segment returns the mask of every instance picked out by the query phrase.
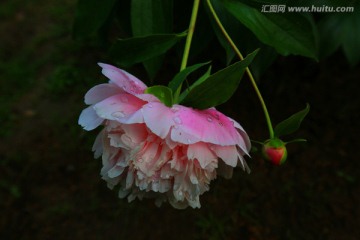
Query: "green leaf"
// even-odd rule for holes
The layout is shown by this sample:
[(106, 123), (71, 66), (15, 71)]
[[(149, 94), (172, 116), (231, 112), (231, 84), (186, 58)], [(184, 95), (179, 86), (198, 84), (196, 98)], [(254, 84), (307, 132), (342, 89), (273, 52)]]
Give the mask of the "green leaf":
[(172, 90), (169, 88), (165, 86), (160, 85), (156, 85), (148, 88), (145, 90), (145, 93), (151, 94), (157, 97), (160, 101), (166, 105), (166, 106), (171, 107), (173, 104)]
[(360, 14), (353, 12), (355, 13), (348, 13), (344, 22), (343, 27), (343, 34), (342, 32), (343, 39), (343, 43), (342, 45), (345, 55), (349, 62), (351, 66), (355, 66), (356, 64), (360, 62)]
[[(159, 34), (164, 34), (172, 32), (173, 22), (173, 0), (131, 0), (131, 22), (133, 34), (134, 37), (139, 37), (148, 35)], [(163, 56), (158, 56), (149, 60), (148, 60), (143, 63), (146, 70), (151, 79), (153, 78), (161, 67), (163, 62)]]
[(252, 61), (258, 51), (257, 50), (247, 56), (244, 60), (233, 64), (226, 68), (221, 70), (210, 76), (201, 83), (194, 87), (183, 100), (182, 104), (193, 107), (199, 109), (205, 109), (219, 105), (227, 101), (233, 94), (236, 90), (246, 68)]
[(164, 53), (173, 46), (182, 38), (187, 35), (185, 32), (180, 34), (170, 34), (152, 35), (141, 37), (136, 37), (127, 39), (119, 40), (110, 48), (110, 55), (117, 61), (119, 65), (126, 67), (152, 58), (160, 55)]
[(326, 16), (320, 20), (318, 24), (319, 34), (320, 47), (319, 51), (321, 59), (329, 56), (336, 51), (341, 44), (343, 40), (342, 30), (343, 22), (343, 16), (339, 14), (333, 14)]
[(317, 40), (313, 20), (308, 16), (302, 14), (290, 13), (279, 13), (271, 14), (262, 13), (257, 9), (244, 4), (238, 1), (230, 0), (223, 0), (224, 5), (230, 13), (234, 15), (238, 20), (253, 32), (260, 41), (275, 48), (280, 54), (287, 55), (291, 54), (300, 55), (317, 59)]
[(109, 0), (101, 2), (97, 0), (79, 0), (77, 6), (75, 15), (75, 19), (73, 29), (73, 37), (76, 39), (82, 39), (90, 36), (96, 34), (99, 30), (104, 24), (109, 17), (117, 1), (118, 0)]
[(153, 34), (159, 34), (168, 33), (172, 31), (173, 17), (173, 0), (131, 0), (131, 21), (133, 36), (141, 36)]
[(299, 128), (301, 123), (305, 117), (308, 113), (310, 109), (310, 108), (309, 104), (307, 104), (305, 109), (302, 110), (294, 114), (288, 118), (278, 124), (277, 125), (274, 130), (275, 136), (278, 137), (290, 134), (294, 132)]
[(168, 85), (172, 90), (174, 93), (178, 88), (183, 82), (187, 77), (190, 74), (203, 66), (204, 66), (210, 63), (210, 60), (209, 62), (196, 64), (186, 68), (175, 75), (175, 77), (170, 81)]
[(193, 88), (197, 86), (203, 82), (210, 76), (212, 67), (211, 65), (206, 72), (197, 80), (190, 86), (182, 92), (179, 98), (179, 102), (183, 102), (182, 101), (188, 94)]

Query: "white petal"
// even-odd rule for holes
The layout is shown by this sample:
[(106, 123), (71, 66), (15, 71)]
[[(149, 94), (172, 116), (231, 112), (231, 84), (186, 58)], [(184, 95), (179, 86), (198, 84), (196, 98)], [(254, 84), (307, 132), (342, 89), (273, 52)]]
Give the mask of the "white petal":
[(83, 110), (80, 115), (78, 122), (78, 124), (82, 126), (85, 130), (89, 131), (94, 129), (100, 125), (103, 121), (103, 119), (98, 116), (95, 111), (93, 107), (94, 106), (89, 106), (89, 107)]

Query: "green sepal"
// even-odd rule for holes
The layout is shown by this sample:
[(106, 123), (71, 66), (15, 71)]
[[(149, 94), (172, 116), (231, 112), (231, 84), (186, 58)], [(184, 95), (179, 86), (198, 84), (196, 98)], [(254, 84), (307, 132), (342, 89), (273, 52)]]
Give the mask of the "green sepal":
[(160, 85), (154, 85), (156, 86), (148, 87), (145, 91), (145, 93), (151, 94), (155, 96), (163, 103), (167, 106), (170, 107), (173, 105), (173, 99), (172, 90), (168, 87)]

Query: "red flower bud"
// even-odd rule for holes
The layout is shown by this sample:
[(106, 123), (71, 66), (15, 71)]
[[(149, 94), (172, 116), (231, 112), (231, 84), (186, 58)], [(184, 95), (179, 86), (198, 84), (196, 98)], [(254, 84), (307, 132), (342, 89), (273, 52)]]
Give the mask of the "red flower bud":
[(275, 138), (274, 139), (270, 139), (266, 141), (265, 142), (262, 149), (262, 152), (265, 158), (271, 162), (276, 165), (280, 165), (284, 163), (286, 161), (287, 155), (287, 150), (285, 146), (285, 143), (279, 139)]

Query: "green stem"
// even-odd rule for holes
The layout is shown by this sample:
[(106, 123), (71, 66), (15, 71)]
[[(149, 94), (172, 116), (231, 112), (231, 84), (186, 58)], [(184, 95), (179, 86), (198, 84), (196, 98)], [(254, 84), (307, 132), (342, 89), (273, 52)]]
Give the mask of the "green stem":
[[(186, 68), (190, 50), (192, 39), (194, 33), (197, 16), (197, 15), (199, 8), (200, 0), (194, 0), (193, 8), (189, 26), (185, 45), (183, 55), (181, 64), (180, 71), (184, 70)], [(176, 91), (174, 97), (174, 101), (177, 102), (181, 91), (182, 85), (183, 84), (181, 84)]]
[[(248, 75), (252, 85), (257, 95), (263, 109), (263, 110), (266, 120), (269, 132), (270, 138), (274, 138), (274, 132), (269, 114), (264, 100), (262, 96), (254, 78), (249, 68), (247, 67), (246, 66), (246, 71)], [(210, 0), (206, 0), (208, 6), (210, 11), (212, 14), (217, 24), (224, 36), (240, 59), (241, 60), (245, 59), (244, 58), (243, 56), (223, 26), (214, 9), (212, 5)]]

